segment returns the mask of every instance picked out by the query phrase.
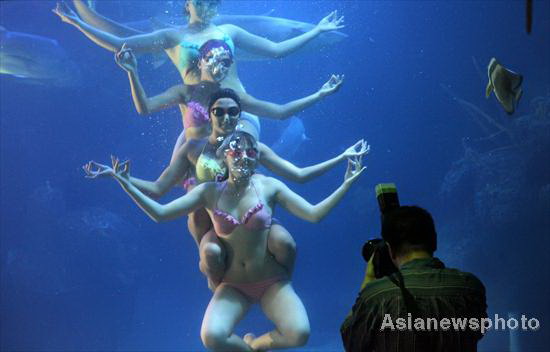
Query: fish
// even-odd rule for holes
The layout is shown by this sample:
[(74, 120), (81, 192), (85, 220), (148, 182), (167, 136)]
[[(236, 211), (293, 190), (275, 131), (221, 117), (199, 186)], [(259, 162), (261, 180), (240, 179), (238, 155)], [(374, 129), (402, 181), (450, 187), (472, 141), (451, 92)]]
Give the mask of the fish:
[(68, 56), (66, 52), (59, 44), (57, 40), (37, 35), (26, 33), (9, 31), (0, 25), (0, 74), (8, 75), (24, 83), (35, 84), (48, 85), (60, 87), (72, 87), (76, 86), (80, 83), (81, 73), (79, 67)]
[(494, 92), (497, 99), (508, 115), (512, 115), (523, 93), (522, 87), (523, 77), (519, 74), (508, 69), (503, 66), (493, 57), (490, 61), (487, 69), (489, 82), (486, 87), (486, 99), (490, 96), (491, 92)]
[(282, 133), (278, 140), (270, 148), (281, 157), (285, 159), (289, 159), (293, 157), (301, 146), (305, 141), (312, 140), (305, 134), (305, 127), (301, 118), (296, 117), (292, 117), (289, 124)]

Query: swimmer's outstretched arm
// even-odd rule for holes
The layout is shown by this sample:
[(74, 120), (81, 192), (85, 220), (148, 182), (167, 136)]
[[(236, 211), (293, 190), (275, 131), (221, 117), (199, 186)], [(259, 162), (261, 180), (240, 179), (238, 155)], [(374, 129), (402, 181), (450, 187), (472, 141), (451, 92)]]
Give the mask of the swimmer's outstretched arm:
[(278, 175), (299, 183), (304, 183), (322, 175), (342, 161), (349, 158), (362, 157), (370, 151), (370, 147), (365, 140), (361, 140), (347, 149), (339, 155), (321, 163), (306, 167), (301, 168), (282, 158), (276, 154), (273, 150), (263, 143), (259, 143), (258, 147), (260, 154), (260, 163), (265, 167)]
[[(193, 147), (195, 141), (187, 141), (178, 151), (175, 158), (170, 164), (162, 173), (156, 181), (149, 181), (134, 177), (127, 173), (128, 179), (133, 185), (143, 192), (154, 198), (160, 198), (165, 194), (175, 185), (179, 182), (181, 182), (186, 175), (191, 165), (188, 158), (189, 149)], [(108, 166), (93, 162), (89, 162), (86, 166), (94, 166), (91, 168), (85, 169), (89, 177), (97, 178), (103, 176), (111, 176), (110, 169)]]
[(73, 0), (73, 4), (80, 18), (90, 25), (100, 30), (111, 34), (120, 37), (127, 37), (137, 35), (145, 33), (119, 23), (114, 21), (100, 14), (93, 9), (88, 6), (81, 0)]
[(315, 93), (306, 97), (281, 105), (265, 101), (259, 100), (246, 93), (239, 93), (241, 99), (241, 103), (244, 111), (263, 117), (265, 117), (282, 120), (290, 117), (298, 113), (311, 106), (323, 98), (338, 91), (344, 80), (344, 75), (332, 75), (330, 79)]
[(179, 39), (177, 30), (172, 28), (167, 29), (163, 29), (149, 33), (122, 38), (102, 31), (88, 24), (78, 17), (78, 15), (63, 2), (58, 2), (56, 8), (52, 11), (60, 17), (65, 22), (73, 25), (86, 35), (90, 39), (100, 46), (108, 50), (115, 52), (119, 51), (123, 44), (126, 43), (128, 47), (139, 53), (148, 52), (157, 52), (171, 48), (177, 45)]
[(323, 32), (337, 30), (345, 27), (342, 24), (344, 20), (344, 16), (338, 17), (337, 11), (334, 11), (319, 22), (312, 30), (298, 36), (279, 43), (276, 43), (265, 38), (252, 34), (237, 26), (228, 24), (218, 26), (225, 32), (231, 36), (237, 47), (258, 55), (275, 58), (280, 58), (286, 56), (299, 49)]
[(131, 49), (127, 48), (125, 43), (115, 55), (115, 60), (118, 65), (127, 72), (130, 83), (132, 93), (132, 97), (136, 108), (139, 114), (144, 115), (150, 114), (184, 102), (186, 101), (185, 96), (185, 87), (183, 84), (175, 85), (164, 92), (158, 95), (149, 98), (144, 89), (139, 78), (136, 58)]
[(85, 165), (84, 169), (88, 178), (96, 178), (99, 176), (110, 176), (116, 179), (122, 187), (140, 208), (152, 219), (157, 222), (171, 220), (188, 214), (193, 211), (206, 205), (206, 199), (209, 189), (212, 189), (212, 185), (205, 183), (196, 187), (185, 195), (167, 204), (163, 205), (150, 198), (138, 189), (131, 181), (129, 177), (129, 161), (121, 163), (117, 158), (112, 157), (112, 167), (98, 164), (92, 161)]
[(188, 158), (189, 150), (194, 147), (192, 146), (198, 142), (190, 140), (183, 144), (172, 161), (155, 181), (149, 181), (130, 176), (129, 179), (132, 184), (144, 192), (155, 198), (160, 198), (169, 191), (172, 187), (181, 182), (187, 174), (191, 166), (191, 164)]
[(338, 203), (342, 199), (353, 183), (366, 168), (361, 166), (361, 161), (359, 157), (354, 160), (348, 159), (348, 167), (345, 176), (344, 181), (340, 187), (335, 190), (332, 194), (317, 204), (313, 205), (303, 198), (291, 190), (283, 183), (275, 179), (271, 178), (272, 182), (272, 187), (275, 187), (274, 193), (276, 202), (296, 216), (307, 221), (314, 222), (318, 222), (324, 218)]

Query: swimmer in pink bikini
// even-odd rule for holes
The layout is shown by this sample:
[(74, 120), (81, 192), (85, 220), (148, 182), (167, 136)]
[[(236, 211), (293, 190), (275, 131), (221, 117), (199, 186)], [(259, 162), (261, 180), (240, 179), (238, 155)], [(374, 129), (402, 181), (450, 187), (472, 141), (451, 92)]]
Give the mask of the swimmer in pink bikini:
[[(114, 178), (144, 212), (157, 222), (174, 219), (202, 207), (206, 208), (212, 219), (216, 230), (227, 251), (227, 267), (222, 283), (217, 287), (205, 313), (201, 329), (201, 338), (206, 348), (213, 350), (236, 351), (254, 351), (302, 346), (307, 342), (310, 330), (309, 321), (305, 308), (293, 288), (286, 270), (267, 251), (268, 235), (275, 205), (280, 205), (298, 217), (311, 222), (319, 222), (337, 204), (364, 170), (360, 156), (348, 160), (348, 166), (342, 185), (328, 197), (314, 206), (278, 180), (255, 173), (260, 152), (255, 138), (246, 132), (236, 132), (226, 139), (216, 152), (224, 157), (230, 175), (226, 182), (204, 182), (185, 195), (165, 205), (160, 204), (150, 198), (133, 185), (129, 176), (129, 162), (119, 163), (118, 159), (112, 158), (112, 168), (90, 162), (85, 167), (88, 177), (95, 178), (99, 172)], [(265, 315), (276, 325), (275, 329), (259, 337), (248, 334), (243, 338), (234, 334), (235, 326), (254, 303), (260, 303)]]
[[(188, 191), (200, 183), (224, 180), (229, 176), (223, 157), (215, 154), (225, 137), (234, 132), (236, 128), (247, 131), (257, 139), (257, 130), (251, 121), (241, 119), (241, 105), (239, 95), (230, 89), (222, 89), (211, 95), (207, 108), (210, 113), (210, 135), (206, 138), (189, 140), (184, 143), (170, 164), (155, 181), (149, 181), (134, 177), (129, 177), (130, 181), (142, 191), (155, 198), (161, 197), (176, 185), (182, 182)], [(196, 209), (188, 215), (188, 228), (198, 247), (200, 259), (200, 270), (207, 276), (209, 285), (212, 290), (220, 282), (225, 270), (225, 251), (212, 228), (212, 224), (209, 214), (203, 209)], [(273, 150), (263, 143), (258, 143), (259, 154), (258, 162), (271, 171), (290, 180), (302, 183), (322, 175), (347, 158), (364, 156), (370, 151), (366, 141), (360, 140), (337, 156), (323, 162), (306, 167), (300, 168), (278, 156)], [(278, 262), (287, 269), (289, 276), (292, 275), (296, 253), (296, 244), (290, 233), (279, 223), (273, 223), (268, 236), (268, 249)], [(107, 166), (97, 164), (99, 169), (93, 177), (98, 177), (108, 170)]]

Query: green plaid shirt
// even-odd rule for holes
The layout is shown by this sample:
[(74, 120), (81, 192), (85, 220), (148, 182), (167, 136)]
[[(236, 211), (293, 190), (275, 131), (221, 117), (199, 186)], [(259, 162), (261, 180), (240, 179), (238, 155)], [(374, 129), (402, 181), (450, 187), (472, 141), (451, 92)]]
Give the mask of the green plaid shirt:
[[(483, 335), (469, 324), (473, 320), (487, 317), (487, 309), (484, 286), (474, 275), (445, 267), (438, 258), (414, 259), (403, 265), (399, 273), (370, 282), (360, 293), (350, 314), (342, 325), (341, 332), (344, 345), (348, 352), (378, 351), (407, 352), (458, 351), (462, 352), (477, 351), (477, 342)], [(450, 329), (444, 331), (439, 326), (436, 331), (434, 327), (443, 318), (454, 319)], [(466, 327), (454, 325), (456, 321), (468, 321)], [(398, 325), (397, 318), (403, 318), (400, 323), (408, 325), (404, 329)], [(430, 321), (431, 331), (428, 331), (427, 318), (435, 318)], [(421, 325), (420, 318), (426, 323)], [(415, 323), (420, 324), (414, 330)]]

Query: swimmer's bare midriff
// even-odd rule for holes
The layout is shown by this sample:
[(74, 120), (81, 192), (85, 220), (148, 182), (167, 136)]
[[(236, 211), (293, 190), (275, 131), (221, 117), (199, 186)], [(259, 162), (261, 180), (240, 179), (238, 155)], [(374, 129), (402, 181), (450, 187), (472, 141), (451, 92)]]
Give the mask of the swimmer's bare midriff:
[(248, 283), (260, 281), (272, 278), (278, 276), (285, 276), (286, 270), (275, 259), (271, 253), (267, 250), (267, 237), (269, 232), (269, 228), (261, 231), (249, 231), (242, 227), (238, 227), (234, 232), (227, 236), (219, 237), (224, 246), (227, 254), (227, 268), (224, 277), (224, 281), (239, 283)]

